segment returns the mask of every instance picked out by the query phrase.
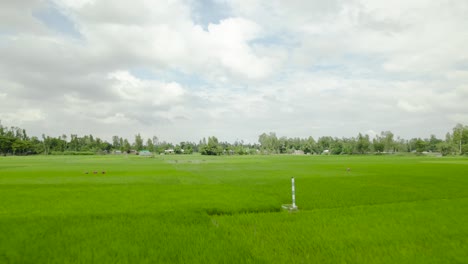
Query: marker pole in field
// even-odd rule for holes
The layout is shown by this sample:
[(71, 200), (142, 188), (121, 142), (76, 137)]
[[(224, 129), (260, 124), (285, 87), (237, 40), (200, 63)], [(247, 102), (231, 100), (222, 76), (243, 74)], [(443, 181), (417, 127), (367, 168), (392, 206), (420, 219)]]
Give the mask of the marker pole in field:
[(291, 178), (292, 196), (292, 204), (284, 204), (283, 203), (282, 208), (290, 211), (297, 211), (298, 209), (295, 202), (295, 181), (294, 177)]
[(292, 209), (296, 209), (297, 207), (295, 203), (295, 182), (294, 177), (291, 178), (292, 190)]

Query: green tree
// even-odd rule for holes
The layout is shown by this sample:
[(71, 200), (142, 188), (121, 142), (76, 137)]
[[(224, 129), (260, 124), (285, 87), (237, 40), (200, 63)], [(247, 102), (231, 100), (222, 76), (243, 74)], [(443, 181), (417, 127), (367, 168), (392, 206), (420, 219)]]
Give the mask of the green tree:
[(382, 131), (381, 134), (382, 141), (384, 145), (384, 151), (387, 152), (393, 152), (395, 151), (395, 147), (394, 134), (390, 131)]
[(313, 137), (309, 137), (303, 144), (302, 146), (302, 150), (307, 154), (310, 153), (315, 153), (316, 143)]
[(203, 145), (201, 151), (200, 151), (202, 155), (222, 155), (220, 154), (224, 151), (223, 150), (220, 145), (217, 138), (213, 136), (208, 138), (208, 143), (205, 145)]
[(73, 151), (79, 151), (80, 149), (80, 147), (78, 137), (76, 134), (71, 134), (70, 136), (69, 149)]
[(384, 152), (385, 148), (385, 144), (380, 137), (377, 136), (377, 137), (373, 139), (373, 145), (372, 143), (374, 151), (378, 153)]
[(367, 153), (370, 149), (370, 140), (368, 135), (367, 134), (364, 136), (360, 133), (359, 132), (357, 139), (356, 147), (356, 151), (361, 154)]
[(182, 150), (183, 154), (191, 154), (193, 153), (195, 148), (196, 148), (194, 143), (188, 142), (180, 142), (180, 146)]
[(384, 132), (381, 132), (381, 136), (377, 135), (376, 136), (372, 141), (372, 146), (374, 150), (374, 152), (380, 153), (385, 151), (386, 147), (386, 142)]
[(183, 154), (183, 150), (180, 145), (176, 145), (174, 149), (175, 154)]
[(353, 154), (355, 150), (355, 148), (356, 142), (354, 137), (352, 138), (344, 138), (342, 139), (343, 147), (342, 154)]
[(146, 149), (151, 152), (154, 152), (154, 146), (153, 141), (149, 138), (148, 137), (146, 144)]
[(342, 154), (343, 150), (343, 143), (340, 139), (336, 138), (332, 141), (330, 149), (331, 153), (332, 154), (337, 155)]
[(331, 146), (332, 146), (333, 138), (328, 136), (323, 136), (325, 137), (320, 137), (317, 142), (317, 145), (318, 153), (322, 153), (326, 150), (330, 150)]
[(262, 149), (268, 152), (273, 153), (279, 153), (280, 149), (279, 141), (275, 133), (274, 132), (270, 132), (269, 134), (264, 133), (259, 136), (259, 140), (258, 140), (260, 144)]
[(51, 141), (49, 136), (46, 137), (45, 134), (42, 134), (43, 143), (44, 147), (44, 154), (47, 155), (48, 155), (50, 151)]
[(437, 151), (441, 153), (444, 156), (446, 156), (452, 153), (452, 147), (449, 143), (442, 141), (443, 142), (439, 142), (436, 147), (437, 147)]
[(461, 124), (457, 124), (453, 129), (453, 133), (451, 137), (453, 147), (458, 151), (456, 152), (460, 154), (464, 154), (468, 153), (465, 149), (464, 145), (468, 144), (468, 126), (464, 126)]
[(5, 156), (9, 153), (13, 152), (12, 151), (12, 147), (14, 140), (14, 138), (6, 136), (7, 135), (0, 135), (0, 152)]
[(135, 143), (134, 145), (136, 150), (139, 151), (143, 149), (143, 140), (140, 134), (136, 134), (138, 135), (135, 135)]
[[(280, 137), (277, 142), (278, 148), (278, 152), (281, 154), (287, 153), (287, 152), (289, 148), (289, 143), (287, 137)], [(275, 151), (275, 147), (270, 147), (269, 151)]]
[(421, 153), (426, 150), (427, 142), (419, 138), (415, 141), (415, 148), (416, 152)]
[(121, 147), (120, 138), (116, 135), (112, 137), (112, 147), (117, 150), (118, 149), (122, 148)]
[(440, 139), (436, 139), (438, 138), (434, 135), (431, 135), (430, 138), (427, 143), (428, 143), (427, 150), (433, 152), (434, 152), (438, 151), (438, 145), (443, 141)]
[(131, 146), (128, 140), (126, 139), (123, 140), (122, 148), (124, 152), (130, 153), (131, 147)]

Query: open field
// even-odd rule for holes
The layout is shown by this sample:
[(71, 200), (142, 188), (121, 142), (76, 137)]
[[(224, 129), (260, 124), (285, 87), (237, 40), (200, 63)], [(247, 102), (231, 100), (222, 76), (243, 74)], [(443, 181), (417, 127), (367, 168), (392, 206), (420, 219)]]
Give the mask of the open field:
[[(134, 156), (98, 156), (0, 157), (0, 263), (292, 263), (468, 263), (468, 159), (447, 157), (351, 156), (257, 156), (211, 157), (192, 155), (188, 156), (159, 156), (151, 159)], [(291, 213), (281, 210), (281, 205), (290, 203), (290, 177), (296, 177), (296, 195), (299, 212)]]

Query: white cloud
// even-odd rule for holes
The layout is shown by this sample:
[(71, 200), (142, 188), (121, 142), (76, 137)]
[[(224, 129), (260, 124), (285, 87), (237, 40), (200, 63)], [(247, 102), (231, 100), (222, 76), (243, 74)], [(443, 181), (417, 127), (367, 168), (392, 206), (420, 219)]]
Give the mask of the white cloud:
[[(465, 47), (468, 40), (466, 33), (468, 6), (464, 1), (386, 1), (380, 0), (284, 1), (276, 0), (222, 1), (227, 7), (222, 17), (207, 25), (200, 25), (192, 17), (203, 16), (203, 9), (193, 10), (190, 1), (166, 1), (54, 0), (55, 7), (73, 23), (80, 36), (67, 36), (56, 32), (30, 14), (51, 3), (43, 1), (16, 1), (0, 4), (1, 23), (0, 28), (0, 119), (13, 125), (19, 122), (34, 133), (91, 133), (108, 137), (117, 134), (129, 137), (139, 132), (147, 136), (154, 134), (171, 141), (196, 140), (204, 136), (216, 135), (225, 140), (244, 139), (255, 142), (259, 133), (271, 131), (288, 136), (354, 136), (361, 132), (389, 130), (404, 137), (424, 136), (427, 131), (441, 136), (457, 122), (466, 123), (468, 92), (468, 53)], [(135, 69), (144, 69), (146, 73), (140, 76)]]
[(6, 112), (0, 113), (0, 120), (4, 120), (7, 123), (12, 124), (19, 125), (23, 124), (27, 122), (34, 122), (38, 121), (45, 120), (46, 116), (40, 109), (28, 108), (30, 109), (20, 108), (14, 108), (9, 110), (9, 112)]
[(112, 61), (116, 58), (121, 58), (125, 61), (133, 60), (146, 66), (156, 68), (177, 69), (189, 72), (195, 72), (205, 78), (215, 80), (221, 77), (228, 78), (232, 81), (238, 78), (253, 79), (266, 78), (272, 73), (273, 67), (278, 62), (273, 58), (257, 56), (249, 45), (249, 41), (261, 36), (261, 27), (252, 21), (242, 18), (228, 18), (216, 24), (210, 24), (206, 30), (192, 22), (189, 7), (178, 1), (144, 1), (130, 2), (124, 1), (102, 1), (76, 6), (67, 2), (59, 2), (65, 10), (74, 20), (85, 42), (86, 51), (92, 56), (102, 60)]
[(183, 101), (183, 97), (185, 93), (184, 89), (179, 84), (174, 82), (168, 83), (162, 83), (158, 81), (152, 81), (142, 80), (137, 78), (126, 71), (117, 71), (109, 74), (108, 77), (113, 83), (111, 89), (122, 99), (126, 101), (132, 101), (136, 103), (150, 104), (159, 106), (162, 105), (169, 105)]
[(117, 125), (125, 123), (128, 124), (128, 123), (132, 123), (132, 119), (125, 116), (125, 114), (121, 113), (116, 113), (116, 114), (104, 118), (104, 119), (98, 121), (100, 121), (105, 124), (113, 124)]
[(451, 120), (456, 123), (466, 124), (468, 121), (468, 114), (458, 113), (454, 114), (450, 114), (449, 116), (450, 120)]
[(410, 113), (419, 112), (424, 112), (426, 111), (426, 107), (422, 105), (418, 105), (412, 104), (406, 101), (403, 101), (399, 100), (397, 106), (401, 109)]

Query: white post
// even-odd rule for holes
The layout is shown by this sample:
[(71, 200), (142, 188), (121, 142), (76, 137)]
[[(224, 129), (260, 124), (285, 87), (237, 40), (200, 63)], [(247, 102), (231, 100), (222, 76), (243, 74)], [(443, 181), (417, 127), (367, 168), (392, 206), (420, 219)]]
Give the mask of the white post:
[(294, 177), (291, 178), (292, 188), (292, 209), (296, 209), (297, 207), (295, 203), (295, 184)]

